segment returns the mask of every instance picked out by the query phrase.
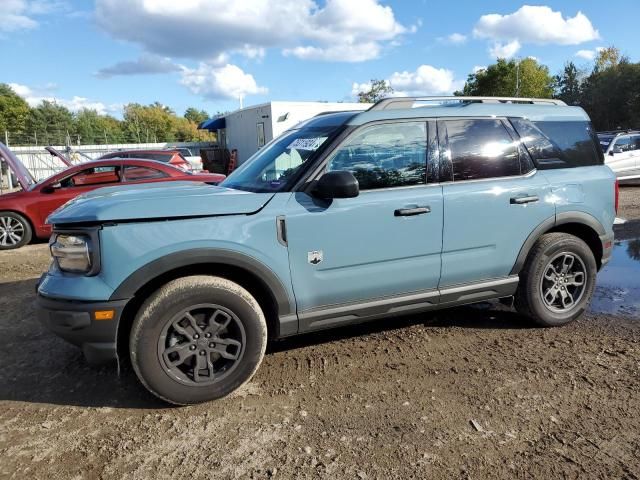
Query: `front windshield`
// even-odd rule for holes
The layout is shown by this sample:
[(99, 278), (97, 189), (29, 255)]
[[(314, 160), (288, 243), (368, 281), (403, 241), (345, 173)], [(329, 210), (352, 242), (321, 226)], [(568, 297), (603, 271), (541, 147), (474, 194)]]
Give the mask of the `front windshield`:
[(598, 139), (603, 152), (607, 152), (606, 151), (611, 142), (614, 137), (613, 135), (598, 135)]
[(260, 150), (238, 168), (226, 179), (219, 185), (224, 187), (254, 192), (276, 192), (285, 190), (291, 180), (302, 167), (327, 140), (331, 136), (335, 133), (338, 127), (334, 126), (308, 127), (290, 131), (275, 139)]

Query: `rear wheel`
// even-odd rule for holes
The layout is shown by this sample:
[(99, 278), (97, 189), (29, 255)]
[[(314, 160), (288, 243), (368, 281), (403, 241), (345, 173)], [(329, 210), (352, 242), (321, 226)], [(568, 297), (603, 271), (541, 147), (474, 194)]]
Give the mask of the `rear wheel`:
[(592, 251), (580, 238), (567, 234), (558, 232), (543, 235), (533, 247), (520, 275), (520, 283), (515, 296), (515, 304), (516, 310), (542, 326), (561, 326), (573, 321), (582, 315), (590, 303), (595, 287), (597, 267)]
[(29, 222), (22, 215), (12, 212), (4, 211), (0, 213), (0, 250), (6, 250), (19, 248), (27, 244), (31, 241), (33, 233)]
[(266, 321), (258, 303), (244, 288), (224, 278), (208, 276), (193, 276), (175, 280), (160, 288), (143, 304), (133, 324), (130, 339), (130, 351), (132, 363), (137, 376), (149, 391), (167, 402), (183, 405), (203, 402), (223, 397), (238, 389), (253, 376), (263, 358), (267, 341)]

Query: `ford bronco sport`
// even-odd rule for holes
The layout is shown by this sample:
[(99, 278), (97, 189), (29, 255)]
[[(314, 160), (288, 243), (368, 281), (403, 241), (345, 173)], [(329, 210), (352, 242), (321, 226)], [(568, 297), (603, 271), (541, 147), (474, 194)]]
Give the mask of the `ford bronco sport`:
[(593, 295), (597, 271), (610, 259), (617, 199), (616, 178), (605, 162), (586, 112), (556, 100), (461, 97), (384, 99), (365, 112), (322, 113), (271, 141), (218, 186), (188, 183), (104, 188), (74, 199), (48, 218), (54, 229), (50, 242), (53, 263), (38, 285), (38, 316), (52, 331), (80, 346), (89, 362), (129, 358), (140, 381), (157, 397), (176, 404), (189, 404), (220, 398), (234, 391), (250, 379), (262, 361), (267, 340), (369, 320), (494, 299), (513, 299), (516, 310), (541, 326), (561, 326), (583, 314)]

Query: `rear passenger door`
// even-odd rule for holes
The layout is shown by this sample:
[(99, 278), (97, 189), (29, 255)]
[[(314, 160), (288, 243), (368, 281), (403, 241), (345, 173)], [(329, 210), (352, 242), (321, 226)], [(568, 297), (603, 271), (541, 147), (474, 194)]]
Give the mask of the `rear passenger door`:
[(507, 277), (513, 267), (520, 250), (531, 232), (543, 221), (555, 215), (555, 205), (549, 200), (551, 191), (549, 184), (542, 175), (537, 174), (527, 153), (521, 145), (513, 128), (506, 119), (494, 118), (459, 118), (438, 120), (438, 134), (440, 143), (441, 179), (443, 188), (444, 216), (441, 288)]

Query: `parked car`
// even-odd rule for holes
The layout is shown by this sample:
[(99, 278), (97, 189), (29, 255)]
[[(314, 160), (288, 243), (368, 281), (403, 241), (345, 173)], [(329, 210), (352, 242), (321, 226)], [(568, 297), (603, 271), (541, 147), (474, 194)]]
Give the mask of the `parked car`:
[(213, 185), (224, 179), (225, 175), (215, 174), (193, 174), (156, 161), (128, 159), (124, 160), (119, 158), (88, 162), (70, 167), (38, 183), (16, 156), (0, 142), (0, 155), (15, 173), (22, 190), (17, 192), (0, 195), (0, 250), (5, 250), (18, 248), (30, 242), (33, 237), (48, 238), (51, 233), (51, 226), (46, 223), (47, 217), (56, 209), (80, 194), (105, 186), (161, 182), (176, 181), (205, 182)]
[(640, 131), (634, 130), (624, 130), (620, 131), (598, 132), (598, 137), (600, 145), (605, 155), (605, 163), (614, 171), (619, 181), (636, 179), (640, 179)]
[[(99, 157), (100, 160), (105, 159), (121, 158), (124, 159), (147, 159), (170, 164), (185, 171), (194, 171), (191, 165), (177, 150), (122, 150), (105, 154)], [(201, 170), (195, 170), (198, 172)]]
[(429, 107), (419, 108), (421, 100), (398, 98), (382, 100), (367, 111), (329, 113), (312, 118), (270, 142), (217, 186), (142, 186), (125, 190), (104, 189), (82, 196), (49, 217), (55, 228), (51, 243), (53, 266), (41, 279), (38, 289), (38, 316), (53, 332), (80, 346), (89, 361), (129, 360), (142, 384), (157, 397), (176, 404), (190, 404), (224, 397), (248, 381), (261, 363), (268, 340), (374, 319), (421, 312), (491, 299), (512, 299), (518, 312), (544, 327), (565, 325), (583, 314), (593, 295), (597, 271), (610, 260), (617, 203), (617, 182), (605, 162), (586, 112), (554, 100), (445, 97), (426, 100)]
[(176, 151), (180, 153), (189, 163), (193, 171), (202, 171), (203, 167), (203, 162), (201, 156), (195, 152), (191, 149), (186, 147), (171, 147), (166, 150)]

